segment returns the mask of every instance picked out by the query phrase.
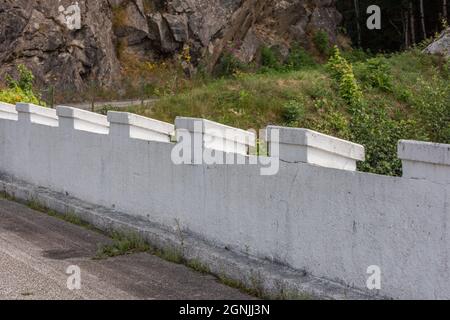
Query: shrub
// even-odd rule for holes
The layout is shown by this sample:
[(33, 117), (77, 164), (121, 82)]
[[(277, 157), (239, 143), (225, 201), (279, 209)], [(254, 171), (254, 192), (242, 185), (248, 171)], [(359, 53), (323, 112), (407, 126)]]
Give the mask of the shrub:
[(356, 106), (361, 103), (362, 97), (362, 91), (357, 82), (354, 74), (352, 65), (344, 58), (340, 55), (340, 50), (335, 46), (333, 50), (333, 53), (327, 65), (327, 66), (331, 73), (333, 78), (338, 81), (339, 88), (339, 92), (342, 98), (351, 106)]
[(329, 52), (330, 47), (329, 36), (327, 32), (323, 30), (320, 30), (315, 33), (313, 40), (315, 46), (320, 53), (324, 54), (328, 54)]
[(388, 92), (392, 92), (393, 87), (392, 82), (393, 82), (390, 67), (386, 61), (386, 59), (382, 57), (377, 57), (369, 59), (364, 63), (359, 63), (360, 69), (360, 80), (368, 86), (374, 88), (378, 88)]
[(282, 65), (280, 61), (279, 55), (274, 48), (266, 47), (262, 47), (261, 52), (261, 66), (269, 69), (280, 70)]
[(342, 52), (342, 56), (348, 61), (351, 63), (361, 62), (365, 62), (366, 61), (372, 57), (370, 50), (366, 51), (362, 49), (358, 48), (353, 49)]
[(301, 119), (305, 117), (305, 111), (304, 107), (299, 101), (295, 100), (291, 100), (283, 106), (282, 110), (282, 114), (281, 114), (284, 122), (289, 126), (296, 126)]
[(450, 80), (450, 58), (447, 58), (447, 59), (443, 66), (443, 73), (444, 77), (448, 80)]
[(39, 104), (40, 102), (38, 98), (32, 94), (25, 92), (19, 88), (17, 87), (18, 88), (0, 90), (0, 101), (3, 102), (7, 103), (14, 104), (21, 102), (26, 103)]
[(417, 120), (419, 127), (423, 128), (427, 133), (428, 139), (434, 142), (446, 143), (450, 143), (450, 87), (447, 81), (442, 79), (438, 79), (435, 75), (431, 84), (422, 79), (419, 79), (419, 84), (421, 88), (421, 93), (414, 100), (414, 105), (415, 117)]
[(303, 48), (297, 44), (294, 44), (291, 49), (288, 57), (286, 63), (286, 67), (291, 70), (299, 70), (302, 68), (315, 65), (315, 61), (314, 60), (308, 52)]
[(245, 67), (242, 62), (239, 61), (233, 54), (229, 52), (225, 52), (220, 59), (218, 64), (216, 65), (215, 70), (214, 72), (216, 76), (221, 77), (228, 77), (233, 75), (239, 71), (241, 70), (245, 70)]
[(333, 110), (325, 113), (322, 118), (313, 122), (313, 129), (322, 133), (338, 137), (342, 139), (350, 140), (351, 136), (350, 127), (348, 118), (342, 113), (338, 111)]
[(38, 95), (34, 93), (33, 85), (34, 77), (31, 71), (27, 69), (24, 65), (19, 65), (17, 68), (19, 76), (18, 81), (9, 75), (6, 76), (6, 81), (8, 88), (0, 90), (0, 101), (13, 104), (20, 102), (39, 104), (39, 99)]
[(401, 161), (397, 158), (397, 144), (400, 139), (405, 139), (410, 137), (411, 123), (407, 121), (397, 121), (390, 118), (385, 108), (379, 106), (372, 108), (363, 107), (358, 112), (353, 114), (350, 124), (351, 140), (357, 143), (364, 145), (366, 150), (366, 158), (365, 162), (360, 162), (358, 166), (360, 171), (396, 176), (401, 175), (402, 171)]
[(34, 77), (33, 73), (29, 70), (23, 65), (22, 64), (17, 67), (17, 68), (19, 75), (19, 79), (17, 80), (14, 79), (9, 75), (6, 76), (6, 81), (7, 83), (9, 88), (13, 89), (17, 87), (21, 89), (26, 92), (34, 91), (33, 90), (33, 85)]

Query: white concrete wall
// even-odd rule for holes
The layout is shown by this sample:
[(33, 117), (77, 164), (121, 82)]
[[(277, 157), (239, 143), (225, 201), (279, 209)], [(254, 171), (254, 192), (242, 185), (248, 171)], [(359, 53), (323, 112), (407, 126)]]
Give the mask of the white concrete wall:
[[(52, 112), (17, 106), (20, 110), (30, 111), (30, 117), (17, 120), (3, 119), (0, 112), (0, 171), (39, 186), (43, 186), (97, 204), (142, 217), (169, 230), (176, 230), (177, 226), (198, 235), (214, 244), (307, 271), (314, 275), (335, 280), (363, 290), (366, 286), (368, 266), (378, 265), (382, 272), (381, 294), (396, 298), (431, 298), (450, 299), (450, 184), (426, 179), (396, 178), (322, 167), (305, 163), (282, 163), (278, 174), (273, 176), (260, 176), (260, 165), (174, 165), (170, 159), (174, 143), (134, 139), (112, 131), (108, 134), (77, 130), (60, 117), (54, 126)], [(32, 122), (33, 117), (47, 124)], [(442, 166), (447, 173), (450, 166)]]

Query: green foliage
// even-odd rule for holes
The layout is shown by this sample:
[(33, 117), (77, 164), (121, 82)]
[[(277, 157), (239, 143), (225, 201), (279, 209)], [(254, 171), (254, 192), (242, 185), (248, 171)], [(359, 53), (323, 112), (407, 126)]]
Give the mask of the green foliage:
[[(357, 82), (354, 74), (352, 65), (340, 55), (339, 49), (335, 48), (332, 56), (329, 61), (328, 66), (333, 78), (338, 82), (340, 95), (347, 102), (350, 119), (349, 126), (334, 129), (345, 131), (339, 135), (346, 137), (350, 140), (365, 146), (366, 150), (366, 161), (359, 164), (359, 170), (368, 172), (391, 175), (401, 175), (401, 163), (397, 156), (397, 146), (398, 140), (409, 136), (411, 123), (407, 121), (397, 121), (390, 116), (383, 105), (368, 106), (362, 91)], [(361, 64), (361, 77), (368, 86), (382, 89), (391, 92), (392, 84), (389, 67), (383, 58), (373, 58)], [(345, 125), (344, 121), (340, 122)]]
[(28, 103), (39, 104), (39, 100), (35, 95), (28, 92), (25, 92), (19, 88), (15, 88), (13, 89), (6, 89), (0, 90), (0, 101), (7, 103), (14, 104), (21, 102)]
[(305, 110), (303, 105), (296, 100), (291, 100), (285, 104), (282, 109), (282, 117), (286, 125), (290, 126), (294, 126), (297, 125), (300, 120), (304, 118), (305, 114)]
[(330, 47), (330, 43), (329, 36), (327, 32), (323, 30), (318, 30), (314, 35), (313, 41), (315, 45), (315, 46), (320, 53), (326, 55), (329, 53)]
[(370, 50), (365, 51), (365, 50), (357, 48), (353, 48), (353, 49), (342, 52), (342, 56), (348, 61), (351, 63), (362, 62), (364, 62), (369, 59), (373, 56), (370, 51)]
[(450, 58), (447, 58), (447, 59), (444, 65), (443, 66), (443, 73), (444, 77), (448, 80), (450, 80)]
[(113, 244), (105, 245), (101, 246), (98, 250), (95, 259), (104, 259), (141, 252), (146, 252), (151, 249), (149, 245), (137, 234), (125, 234), (117, 232), (113, 232), (111, 236), (113, 240)]
[(282, 65), (280, 61), (279, 55), (274, 48), (272, 48), (264, 46), (261, 50), (261, 65), (266, 68), (276, 70), (280, 70)]
[(393, 89), (391, 69), (384, 57), (377, 57), (369, 59), (365, 62), (357, 64), (359, 65), (355, 68), (359, 68), (359, 79), (367, 86), (374, 88), (378, 88), (387, 92), (391, 92)]
[(328, 68), (331, 72), (333, 78), (338, 81), (340, 96), (351, 106), (356, 106), (361, 103), (362, 95), (362, 91), (357, 81), (353, 72), (353, 68), (351, 64), (344, 58), (340, 55), (340, 50), (335, 46), (331, 57), (327, 65)]
[(286, 59), (283, 59), (280, 52), (274, 47), (263, 47), (261, 50), (261, 62), (260, 73), (270, 73), (271, 71), (284, 72), (288, 72), (297, 70), (301, 70), (302, 68), (315, 66), (316, 64), (312, 56), (303, 48), (296, 42), (292, 47)]
[(28, 103), (39, 104), (39, 100), (38, 95), (34, 93), (33, 85), (34, 77), (31, 71), (27, 69), (24, 65), (19, 65), (17, 69), (19, 74), (19, 79), (16, 80), (9, 75), (6, 76), (6, 81), (8, 88), (0, 90), (0, 101), (13, 104), (20, 102)]
[(17, 87), (21, 89), (26, 92), (29, 91), (33, 91), (33, 85), (34, 77), (33, 73), (29, 70), (24, 65), (20, 64), (17, 68), (19, 75), (19, 79), (17, 80), (14, 79), (9, 75), (6, 76), (6, 81), (10, 89), (13, 89)]
[(238, 60), (233, 53), (229, 52), (225, 52), (220, 59), (214, 70), (214, 75), (218, 77), (226, 77), (233, 76), (236, 72), (241, 71), (246, 69), (246, 68), (243, 63)]
[(315, 66), (315, 62), (311, 55), (303, 48), (299, 45), (298, 44), (294, 44), (291, 49), (288, 57), (286, 61), (286, 67), (290, 70), (299, 70), (305, 67)]
[(404, 121), (397, 121), (390, 118), (385, 108), (379, 106), (371, 108), (365, 106), (358, 112), (354, 113), (351, 119), (350, 128), (352, 141), (364, 145), (366, 149), (366, 161), (359, 164), (359, 170), (378, 174), (393, 175), (401, 175), (401, 163), (397, 156), (397, 144), (399, 140), (408, 137), (409, 123)]
[[(361, 55), (354, 67), (336, 48), (326, 67), (317, 64), (313, 66), (293, 71), (289, 63), (281, 68), (283, 72), (253, 73), (243, 73), (232, 78), (212, 80), (178, 94), (164, 97), (151, 108), (136, 107), (127, 111), (170, 122), (177, 116), (201, 117), (243, 129), (257, 129), (264, 128), (269, 124), (305, 127), (361, 144), (366, 148), (367, 161), (359, 164), (359, 170), (380, 174), (401, 175), (401, 164), (397, 156), (397, 144), (399, 139), (410, 139), (446, 143), (450, 143), (450, 122), (448, 65), (444, 59), (424, 54), (417, 50), (411, 50), (397, 54), (373, 57)], [(255, 154), (266, 154), (264, 141), (256, 149)], [(355, 80), (360, 79), (362, 86)]]
[(450, 144), (450, 84), (444, 79), (439, 79), (435, 76), (431, 84), (424, 80), (423, 78), (418, 81), (421, 88), (421, 94), (414, 99), (414, 108), (416, 119), (421, 130), (427, 132), (427, 138), (432, 141)]
[(343, 139), (350, 140), (352, 135), (350, 130), (350, 126), (348, 117), (343, 113), (339, 111), (333, 109), (325, 112), (320, 119), (314, 121), (312, 125), (312, 129), (330, 135), (339, 137)]

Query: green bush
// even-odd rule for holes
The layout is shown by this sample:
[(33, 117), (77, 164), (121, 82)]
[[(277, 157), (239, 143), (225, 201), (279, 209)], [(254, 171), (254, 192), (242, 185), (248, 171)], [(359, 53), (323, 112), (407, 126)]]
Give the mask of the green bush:
[(348, 61), (351, 63), (364, 62), (371, 58), (373, 56), (370, 51), (371, 50), (365, 51), (363, 49), (357, 48), (353, 48), (355, 49), (347, 50), (342, 52), (342, 56)]
[(282, 66), (279, 55), (279, 53), (273, 48), (268, 47), (264, 46), (261, 50), (261, 66), (264, 68), (276, 70), (280, 70)]
[(16, 80), (9, 75), (6, 76), (6, 81), (8, 88), (0, 90), (0, 101), (13, 104), (20, 102), (28, 103), (39, 104), (39, 100), (38, 95), (34, 93), (33, 85), (34, 77), (31, 71), (27, 69), (24, 65), (19, 65), (17, 69), (20, 77)]
[(353, 68), (351, 64), (344, 58), (340, 55), (340, 50), (335, 46), (331, 57), (328, 62), (327, 66), (330, 71), (333, 78), (338, 81), (339, 88), (339, 92), (342, 98), (351, 106), (355, 106), (359, 105), (362, 99), (362, 91), (357, 81), (353, 72)]
[(447, 59), (444, 65), (443, 66), (443, 73), (444, 77), (448, 80), (450, 80), (450, 58), (447, 58)]
[(315, 34), (313, 39), (315, 46), (320, 53), (328, 55), (330, 48), (330, 43), (329, 36), (327, 32), (323, 30), (318, 30)]
[(402, 171), (401, 161), (397, 158), (397, 144), (400, 139), (409, 138), (411, 123), (404, 121), (398, 121), (391, 119), (385, 108), (379, 106), (371, 108), (365, 107), (360, 109), (359, 112), (353, 114), (350, 122), (351, 140), (357, 143), (364, 145), (366, 150), (366, 160), (358, 165), (360, 171), (396, 176), (401, 175)]
[(418, 122), (418, 126), (421, 130), (425, 130), (428, 140), (435, 142), (445, 143), (450, 144), (450, 87), (449, 82), (443, 79), (439, 79), (435, 76), (431, 84), (423, 79), (419, 79), (419, 86), (421, 90), (420, 94), (414, 99), (414, 108), (416, 121)]
[(341, 112), (334, 110), (330, 110), (323, 114), (321, 118), (314, 121), (311, 128), (322, 133), (338, 137), (342, 139), (350, 140), (351, 136), (349, 120), (347, 116)]
[(230, 52), (225, 52), (221, 57), (218, 63), (215, 68), (214, 72), (215, 76), (220, 77), (226, 77), (233, 76), (236, 72), (245, 70), (246, 68), (244, 64), (236, 58), (234, 54)]
[(299, 45), (298, 44), (294, 44), (291, 49), (288, 57), (286, 61), (286, 67), (290, 70), (299, 70), (305, 67), (312, 66), (316, 64), (314, 60), (310, 54), (303, 48)]
[(359, 69), (359, 78), (366, 86), (374, 88), (378, 88), (387, 92), (392, 92), (393, 88), (393, 82), (391, 73), (391, 69), (384, 57), (378, 57), (369, 59), (365, 62), (359, 63), (355, 69)]
[(7, 103), (14, 104), (21, 102), (26, 103), (39, 104), (39, 100), (33, 93), (25, 92), (22, 89), (18, 88), (11, 89), (7, 88), (9, 89), (0, 90), (0, 101)]
[(286, 125), (291, 126), (296, 126), (300, 120), (304, 118), (306, 112), (305, 111), (304, 107), (299, 101), (295, 100), (291, 100), (283, 106), (282, 111), (282, 118)]

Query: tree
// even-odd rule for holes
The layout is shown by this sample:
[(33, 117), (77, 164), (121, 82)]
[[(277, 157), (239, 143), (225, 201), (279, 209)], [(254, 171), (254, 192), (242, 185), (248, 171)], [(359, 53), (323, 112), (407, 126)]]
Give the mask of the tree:
[(448, 22), (447, 17), (448, 17), (448, 13), (447, 0), (443, 0), (443, 19), (447, 22)]
[(409, 7), (410, 23), (410, 27), (411, 41), (412, 45), (416, 44), (416, 39), (415, 20), (415, 15), (414, 10), (413, 1), (409, 1)]
[[(337, 0), (338, 9), (344, 17), (344, 23), (345, 29), (356, 46), (376, 52), (381, 51), (396, 51), (415, 44), (423, 40), (431, 34), (442, 30), (442, 22), (450, 14), (449, 9), (448, 0), (378, 0)], [(364, 14), (370, 5), (377, 5), (381, 8), (383, 25), (382, 30), (370, 30), (364, 27), (364, 21), (366, 17)]]
[(423, 0), (421, 0), (419, 1), (420, 5), (420, 13), (421, 25), (422, 29), (423, 39), (426, 39), (427, 37), (426, 27), (425, 18), (424, 4)]
[(359, 0), (354, 0), (354, 8), (356, 16), (357, 34), (358, 43), (358, 47), (361, 47), (362, 45), (361, 28), (360, 17), (360, 13)]

